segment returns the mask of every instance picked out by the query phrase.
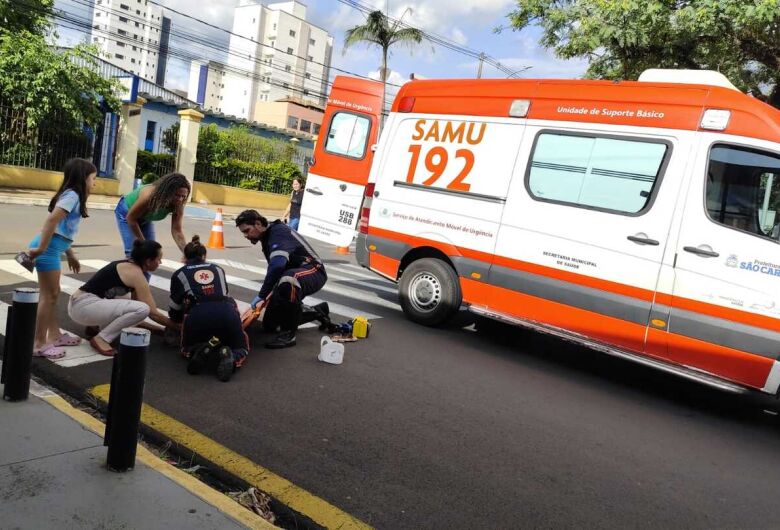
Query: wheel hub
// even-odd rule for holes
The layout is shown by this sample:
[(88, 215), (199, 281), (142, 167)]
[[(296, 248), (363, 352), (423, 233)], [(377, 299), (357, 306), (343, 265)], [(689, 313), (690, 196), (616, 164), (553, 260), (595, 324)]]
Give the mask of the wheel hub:
[(433, 311), (437, 307), (441, 301), (442, 293), (442, 287), (440, 282), (437, 277), (427, 272), (421, 272), (416, 275), (410, 283), (409, 290), (409, 298), (411, 303), (418, 311), (425, 312)]

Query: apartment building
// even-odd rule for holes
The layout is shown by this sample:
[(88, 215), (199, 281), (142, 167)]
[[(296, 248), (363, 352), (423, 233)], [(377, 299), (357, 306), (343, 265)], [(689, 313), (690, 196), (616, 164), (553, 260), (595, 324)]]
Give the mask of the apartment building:
[(110, 62), (121, 68), (159, 85), (164, 85), (170, 27), (170, 19), (163, 16), (163, 9), (145, 0), (95, 0), (92, 23), (91, 40), (101, 48)]
[(225, 86), (227, 66), (222, 63), (214, 61), (192, 61), (190, 69), (189, 80), (187, 95), (188, 99), (196, 102), (203, 108), (218, 113), (222, 113), (225, 93)]
[(246, 119), (262, 121), (255, 111), (257, 102), (268, 102), (293, 97), (321, 104), (325, 104), (334, 38), (325, 30), (306, 22), (306, 5), (296, 0), (263, 5), (246, 0), (241, 0), (240, 5), (236, 8), (224, 83), (220, 83), (222, 112)]

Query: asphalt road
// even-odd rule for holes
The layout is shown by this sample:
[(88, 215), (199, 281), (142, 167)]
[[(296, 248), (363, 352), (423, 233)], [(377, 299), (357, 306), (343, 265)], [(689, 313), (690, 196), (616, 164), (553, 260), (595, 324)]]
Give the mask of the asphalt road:
[[(391, 283), (365, 279), (331, 279), (328, 285), (353, 291), (322, 293), (321, 298), (377, 315), (369, 339), (347, 345), (344, 364), (335, 367), (316, 361), (321, 335), (314, 329), (301, 330), (297, 348), (272, 351), (261, 348), (265, 336), (257, 332), (248, 364), (226, 385), (209, 376), (189, 377), (179, 356), (154, 338), (148, 362), (145, 402), (371, 525), (381, 528), (670, 528), (777, 528), (780, 510), (776, 497), (780, 484), (780, 431), (777, 417), (763, 411), (760, 403), (720, 393), (544, 336), (504, 326), (483, 326), (465, 313), (447, 328), (429, 329), (411, 323), (393, 306), (373, 300), (395, 301)], [(122, 255), (111, 212), (96, 211), (83, 223), (76, 250), (82, 258), (112, 260)], [(46, 213), (42, 207), (2, 206), (0, 218), (6, 234), (0, 243), (0, 260), (9, 259), (34, 236)], [(110, 362), (99, 362), (68, 368), (54, 367), (58, 376), (85, 388), (109, 382)], [(227, 224), (225, 250), (210, 255), (260, 267), (258, 252)], [(339, 256), (320, 246), (329, 271), (346, 278), (355, 256)], [(0, 301), (9, 302), (12, 288), (26, 283), (12, 274), (0, 271)], [(170, 259), (178, 259), (165, 221), (156, 229)], [(186, 219), (186, 230), (207, 238), (210, 222)], [(61, 327), (82, 332), (66, 315), (67, 295), (60, 297)], [(247, 301), (255, 294), (243, 287), (230, 286), (235, 297)], [(227, 269), (230, 274), (261, 281), (257, 274)], [(159, 306), (167, 308), (165, 292), (154, 289)]]

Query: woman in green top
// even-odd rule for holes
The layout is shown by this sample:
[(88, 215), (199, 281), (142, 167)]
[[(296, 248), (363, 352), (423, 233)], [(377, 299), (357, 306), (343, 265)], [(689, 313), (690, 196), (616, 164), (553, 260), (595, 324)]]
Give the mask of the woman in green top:
[(182, 252), (186, 244), (182, 226), (184, 206), (191, 189), (188, 181), (185, 176), (179, 173), (169, 173), (152, 184), (139, 187), (121, 198), (116, 206), (115, 213), (118, 228), (123, 241), (125, 254), (128, 258), (132, 249), (134, 240), (155, 240), (153, 221), (159, 221), (171, 214), (171, 235)]

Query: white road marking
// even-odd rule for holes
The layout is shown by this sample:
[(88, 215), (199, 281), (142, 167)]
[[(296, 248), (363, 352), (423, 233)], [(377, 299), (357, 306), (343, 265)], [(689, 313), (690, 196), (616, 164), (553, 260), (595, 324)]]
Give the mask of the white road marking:
[[(401, 311), (400, 307), (397, 303), (391, 302), (380, 297), (375, 292), (369, 291), (362, 291), (350, 288), (346, 286), (326, 283), (321, 291), (335, 294), (351, 298), (397, 311)], [(217, 264), (257, 274), (265, 274), (267, 269), (248, 265), (236, 261), (220, 259), (210, 260)], [(371, 317), (364, 313), (361, 313), (369, 318), (378, 318), (375, 316)], [(332, 309), (337, 305), (329, 303)], [(313, 300), (313, 297), (307, 297), (307, 300)], [(369, 288), (376, 288), (372, 284)], [(395, 289), (390, 292), (396, 293)], [(256, 283), (258, 286), (263, 284)], [(383, 289), (389, 289), (384, 286)], [(313, 306), (313, 303), (308, 304)]]
[[(358, 277), (364, 277), (351, 272), (339, 270), (337, 274), (333, 272), (334, 266), (326, 266), (326, 271), (329, 280), (333, 280), (346, 281), (366, 288), (379, 290), (393, 294), (397, 294), (397, 290), (394, 286), (390, 287), (390, 282), (384, 281), (389, 285), (379, 285), (356, 279), (344, 276), (338, 273), (353, 274)], [(222, 265), (257, 274), (265, 275), (267, 267), (259, 266), (251, 266), (238, 261), (222, 259), (215, 259), (209, 261)], [(381, 277), (377, 276), (371, 279), (381, 279)]]
[[(63, 347), (66, 352), (66, 356), (60, 359), (54, 360), (50, 361), (64, 367), (71, 367), (98, 361), (108, 360), (110, 358), (96, 353), (82, 337), (82, 341), (79, 345)], [(0, 335), (6, 336), (6, 329), (8, 309), (11, 305), (4, 302), (0, 302)], [(74, 335), (71, 331), (67, 333)], [(61, 332), (66, 332), (66, 330), (61, 330)]]

